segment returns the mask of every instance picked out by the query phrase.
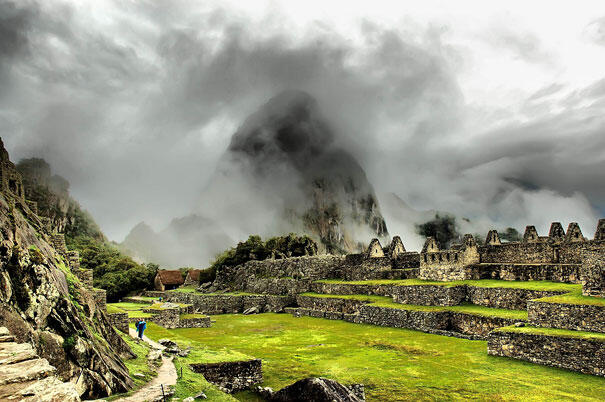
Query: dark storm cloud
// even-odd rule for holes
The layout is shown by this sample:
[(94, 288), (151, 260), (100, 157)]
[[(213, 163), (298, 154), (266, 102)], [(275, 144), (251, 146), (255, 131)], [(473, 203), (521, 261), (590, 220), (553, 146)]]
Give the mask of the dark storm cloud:
[[(456, 69), (462, 56), (442, 38), (442, 31), (428, 27), (412, 33), (366, 21), (360, 23), (357, 41), (342, 35), (324, 24), (312, 24), (303, 31), (289, 30), (278, 14), (268, 15), (260, 22), (218, 6), (194, 5), (185, 1), (108, 2), (89, 10), (61, 2), (0, 2), (0, 55), (7, 66), (0, 96), (0, 134), (14, 157), (44, 156), (59, 173), (69, 179), (76, 197), (93, 213), (110, 237), (119, 239), (141, 219), (159, 228), (171, 218), (189, 213), (234, 132), (244, 119), (275, 94), (291, 87), (311, 93), (333, 125), (343, 147), (357, 156), (378, 191), (394, 192), (420, 209), (437, 208), (508, 225), (529, 219), (542, 219), (531, 203), (553, 201), (552, 215), (580, 203), (581, 219), (593, 218), (582, 194), (588, 195), (593, 205), (602, 206), (603, 194), (596, 182), (603, 160), (594, 144), (602, 144), (603, 125), (598, 113), (604, 94), (598, 83), (554, 102), (549, 98), (563, 89), (555, 84), (533, 95), (524, 124), (511, 122), (496, 130), (465, 133), (465, 121), (470, 118), (457, 82)], [(500, 30), (494, 42), (530, 63), (550, 62), (551, 56), (536, 37)], [(503, 210), (516, 203), (525, 205), (523, 211), (507, 215)], [(568, 111), (552, 113), (540, 112), (555, 106)], [(531, 183), (541, 190), (522, 188), (519, 183)], [(581, 99), (590, 96), (593, 106), (584, 106)], [(558, 219), (572, 218), (572, 212)]]

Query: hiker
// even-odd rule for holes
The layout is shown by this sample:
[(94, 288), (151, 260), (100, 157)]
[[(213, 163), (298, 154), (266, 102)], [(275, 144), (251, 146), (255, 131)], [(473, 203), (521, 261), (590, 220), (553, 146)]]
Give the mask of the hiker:
[(159, 302), (162, 302), (162, 296), (159, 297)]
[(137, 327), (138, 335), (140, 339), (143, 339), (143, 335), (144, 331), (146, 328), (146, 323), (144, 319), (143, 319), (137, 323)]

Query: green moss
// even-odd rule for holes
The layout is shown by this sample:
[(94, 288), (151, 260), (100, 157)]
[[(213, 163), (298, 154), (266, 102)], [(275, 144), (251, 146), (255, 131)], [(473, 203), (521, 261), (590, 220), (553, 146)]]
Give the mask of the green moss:
[(582, 291), (580, 286), (580, 288), (571, 292), (566, 294), (536, 299), (536, 301), (552, 303), (570, 304), (585, 305), (592, 305), (605, 307), (605, 298), (586, 296), (582, 295)]
[(112, 304), (107, 304), (107, 313), (110, 314), (119, 313), (123, 313), (126, 311)]
[[(321, 376), (334, 379), (344, 384), (364, 383), (368, 401), (450, 400), (471, 400), (495, 401), (510, 400), (601, 400), (603, 393), (603, 378), (597, 377), (511, 359), (504, 359), (487, 355), (486, 341), (474, 341), (428, 334), (410, 330), (349, 323), (343, 321), (306, 317), (297, 318), (286, 314), (259, 314), (250, 316), (236, 315), (215, 315), (216, 322), (211, 328), (166, 330), (151, 324), (149, 330), (153, 339), (169, 338), (205, 352), (231, 351), (263, 359), (263, 385), (277, 390), (298, 380), (312, 376)], [(187, 372), (187, 363), (196, 359), (177, 360), (177, 367), (184, 367), (184, 376), (188, 381), (180, 381), (177, 390), (181, 399), (203, 390), (212, 399), (204, 385), (186, 382), (201, 380), (201, 376)], [(241, 400), (248, 398), (249, 394), (244, 393), (234, 395)], [(186, 383), (190, 393), (181, 392)]]
[(321, 280), (316, 282), (321, 283), (345, 284), (352, 285), (385, 285), (406, 286), (429, 285), (449, 287), (465, 285), (483, 288), (508, 288), (532, 290), (571, 292), (576, 290), (581, 289), (581, 285), (575, 284), (560, 283), (547, 281), (515, 281), (493, 280), (469, 280), (444, 282), (415, 279), (406, 279), (404, 280), (376, 280), (354, 281), (332, 280)]
[(559, 337), (577, 338), (595, 340), (605, 342), (605, 333), (597, 333), (580, 331), (561, 329), (536, 327), (528, 326), (520, 327), (510, 326), (496, 329), (497, 332), (506, 332), (521, 333), (550, 336)]

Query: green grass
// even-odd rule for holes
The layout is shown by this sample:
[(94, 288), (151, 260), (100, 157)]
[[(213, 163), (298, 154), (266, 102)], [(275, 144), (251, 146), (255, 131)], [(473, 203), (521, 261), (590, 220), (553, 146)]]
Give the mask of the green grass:
[(522, 333), (551, 336), (562, 337), (577, 338), (597, 340), (605, 342), (605, 333), (597, 333), (580, 331), (561, 329), (536, 327), (528, 326), (520, 327), (510, 326), (496, 329), (497, 332), (507, 332)]
[(183, 287), (179, 287), (179, 288), (167, 291), (168, 292), (188, 293), (198, 293), (195, 286), (184, 286)]
[(138, 311), (128, 311), (128, 317), (131, 318), (149, 318), (153, 316), (153, 314), (144, 312), (140, 310), (136, 310)]
[(128, 311), (141, 310), (145, 308), (149, 307), (140, 303), (122, 302), (118, 302), (120, 303), (108, 303), (107, 306), (111, 306), (115, 308), (117, 308), (123, 311)]
[(354, 281), (332, 280), (321, 280), (316, 282), (321, 283), (344, 284), (353, 285), (387, 285), (404, 286), (431, 285), (449, 287), (465, 285), (486, 288), (509, 288), (533, 290), (571, 292), (582, 288), (580, 284), (572, 284), (544, 281), (516, 281), (494, 280), (470, 280), (443, 282), (414, 279), (405, 279), (403, 280), (370, 280)]
[(429, 306), (394, 303), (390, 297), (365, 295), (334, 295), (311, 293), (304, 293), (303, 296), (322, 298), (329, 298), (367, 301), (369, 305), (373, 306), (397, 309), (419, 311), (450, 311), (482, 316), (506, 318), (522, 320), (528, 320), (528, 315), (527, 311), (521, 310), (513, 310), (494, 308), (465, 303), (454, 306)]
[(139, 296), (129, 296), (129, 298), (146, 302), (152, 303), (156, 301), (160, 301), (158, 297)]
[(582, 291), (580, 287), (580, 289), (574, 291), (566, 294), (536, 299), (536, 301), (554, 303), (569, 304), (588, 305), (592, 305), (605, 307), (605, 298), (602, 298), (582, 295)]
[(244, 292), (240, 292), (212, 293), (205, 293), (197, 291), (195, 287), (183, 287), (167, 291), (168, 293), (172, 292), (183, 293), (190, 293), (207, 296), (266, 296), (263, 294), (257, 294)]
[(125, 312), (125, 310), (113, 304), (107, 304), (106, 306), (108, 315), (109, 314), (117, 313), (121, 313)]
[[(233, 315), (218, 315), (212, 328), (163, 330), (155, 335), (184, 342), (196, 349), (237, 352), (263, 359), (264, 385), (277, 390), (300, 379), (311, 376), (323, 376), (345, 383), (365, 383), (368, 401), (406, 401), (410, 400), (443, 401), (468, 399), (488, 401), (517, 400), (532, 401), (575, 400), (597, 401), (602, 399), (605, 391), (605, 380), (602, 378), (534, 364), (513, 359), (487, 356), (485, 341), (474, 341), (428, 334), (415, 331), (307, 317), (296, 318), (285, 314), (260, 314), (251, 316)], [(234, 395), (241, 400), (254, 400), (250, 392)], [(152, 333), (157, 326), (150, 324)], [(207, 389), (201, 386), (196, 391)]]

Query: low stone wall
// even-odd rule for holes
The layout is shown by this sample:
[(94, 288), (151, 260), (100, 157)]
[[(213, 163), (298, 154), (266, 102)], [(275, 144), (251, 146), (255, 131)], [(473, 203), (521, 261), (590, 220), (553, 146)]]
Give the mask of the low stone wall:
[(449, 306), (458, 305), (465, 301), (467, 296), (467, 286), (454, 286), (450, 287), (446, 286), (430, 285), (419, 285), (417, 286), (394, 286), (392, 290), (393, 294), (393, 301), (397, 303), (406, 304), (422, 305), (445, 306)]
[(537, 326), (555, 328), (578, 330), (592, 332), (600, 332), (605, 333), (605, 306), (590, 305), (565, 304), (534, 301), (528, 301), (528, 314), (530, 323)]
[(516, 310), (523, 310), (527, 309), (528, 300), (568, 293), (565, 291), (544, 291), (510, 288), (484, 288), (467, 286), (467, 301), (473, 304), (496, 308)]
[(288, 295), (293, 296), (300, 293), (310, 292), (313, 280), (309, 279), (278, 278), (259, 278), (253, 277), (244, 282), (243, 287), (236, 290), (249, 293), (277, 295)]
[(129, 334), (129, 324), (130, 320), (128, 314), (129, 313), (114, 313), (112, 314), (108, 314), (108, 318), (110, 323), (119, 330), (124, 333)]
[(215, 363), (196, 363), (190, 365), (191, 369), (195, 372), (203, 375), (206, 380), (215, 385), (224, 392), (230, 393), (234, 393), (249, 389), (254, 385), (263, 381), (262, 370), (262, 363), (260, 359), (253, 360)]
[(142, 304), (148, 304), (152, 303), (151, 301), (147, 300), (140, 299), (135, 297), (124, 297), (124, 298), (120, 300), (123, 302), (133, 303)]
[(166, 294), (166, 292), (164, 291), (146, 291), (145, 294), (145, 296), (158, 298), (160, 297), (165, 298)]
[(93, 287), (93, 270), (91, 269), (83, 269), (79, 268), (74, 270), (73, 271), (76, 276), (86, 287), (91, 288)]
[(348, 321), (354, 323), (361, 323), (389, 327), (410, 329), (425, 332), (468, 339), (485, 340), (490, 332), (497, 328), (509, 326), (521, 320), (484, 316), (465, 313), (444, 311), (425, 311), (397, 309), (368, 305), (359, 306), (359, 313), (345, 313), (336, 309), (330, 310), (323, 310), (321, 305), (315, 305), (310, 307), (286, 308), (286, 312), (298, 317), (305, 316)]
[(296, 297), (297, 304), (302, 308), (313, 310), (319, 310), (327, 312), (337, 312), (350, 314), (359, 312), (360, 308), (368, 302), (353, 299), (331, 298), (325, 298), (305, 296), (300, 295)]
[(107, 311), (106, 306), (106, 290), (102, 289), (93, 289), (93, 297), (97, 305), (101, 310), (106, 311)]
[(152, 312), (153, 316), (147, 320), (149, 320), (165, 328), (169, 329), (180, 328), (180, 313), (179, 308), (174, 308), (172, 309), (155, 310)]
[(206, 316), (205, 317), (185, 318), (181, 318), (178, 324), (177, 328), (207, 328), (211, 327), (211, 321), (210, 317)]
[(419, 268), (410, 268), (408, 269), (393, 269), (386, 271), (381, 272), (381, 279), (411, 279), (418, 278), (419, 274)]
[(570, 337), (558, 337), (545, 335), (511, 332), (494, 331), (488, 337), (488, 355), (509, 357), (549, 366), (557, 367), (599, 376), (605, 376), (605, 342), (600, 340)]
[(362, 294), (366, 295), (391, 296), (393, 295), (393, 285), (373, 285), (357, 284), (333, 283), (313, 282), (311, 289), (312, 292), (317, 293), (335, 295), (341, 295)]
[(191, 304), (194, 311), (206, 314), (222, 314), (241, 313), (251, 307), (256, 307), (259, 312), (283, 312), (284, 307), (291, 305), (295, 302), (294, 297), (287, 296), (265, 295), (210, 295), (190, 293), (172, 292), (165, 292), (164, 300), (172, 302)]
[(489, 332), (497, 328), (511, 325), (521, 320), (484, 316), (458, 312), (438, 311), (426, 311), (395, 309), (376, 306), (366, 305), (361, 308), (359, 315), (354, 322), (390, 327), (413, 329), (442, 335), (460, 337), (470, 339), (486, 339)]
[(499, 279), (512, 281), (516, 280), (521, 281), (541, 280), (548, 281), (570, 283), (580, 283), (581, 279), (581, 264), (497, 264), (479, 264), (472, 267), (472, 272), (471, 279)]

